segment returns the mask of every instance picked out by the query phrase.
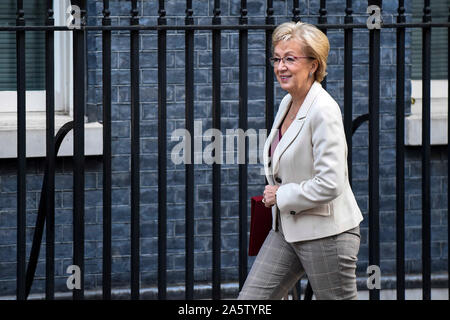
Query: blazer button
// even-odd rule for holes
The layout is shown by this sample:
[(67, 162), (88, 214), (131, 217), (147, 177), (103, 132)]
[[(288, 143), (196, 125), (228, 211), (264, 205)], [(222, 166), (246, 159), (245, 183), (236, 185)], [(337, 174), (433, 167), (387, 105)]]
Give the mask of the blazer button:
[(278, 177), (276, 179), (275, 177), (275, 181), (278, 183), (281, 183), (283, 181)]
[(290, 211), (291, 216), (292, 215), (295, 215), (297, 213), (294, 211)]

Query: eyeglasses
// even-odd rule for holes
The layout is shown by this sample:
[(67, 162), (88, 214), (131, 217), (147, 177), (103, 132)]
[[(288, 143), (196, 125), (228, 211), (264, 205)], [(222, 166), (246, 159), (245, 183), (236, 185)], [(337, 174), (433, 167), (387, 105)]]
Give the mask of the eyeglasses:
[(282, 58), (274, 57), (273, 57), (269, 59), (272, 66), (278, 66), (281, 60), (282, 60), (285, 65), (291, 65), (295, 64), (298, 60), (303, 59), (314, 59), (313, 57), (305, 56), (286, 56)]

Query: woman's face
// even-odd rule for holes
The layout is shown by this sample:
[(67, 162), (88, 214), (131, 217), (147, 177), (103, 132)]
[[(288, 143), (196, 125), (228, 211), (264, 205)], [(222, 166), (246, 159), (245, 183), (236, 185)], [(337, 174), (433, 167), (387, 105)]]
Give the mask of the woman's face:
[(274, 58), (280, 58), (292, 57), (292, 59), (288, 59), (280, 60), (278, 63), (274, 64), (274, 72), (281, 87), (292, 95), (298, 92), (301, 92), (308, 88), (314, 82), (314, 76), (309, 77), (309, 72), (314, 72), (316, 68), (314, 59), (300, 58), (298, 57), (305, 57), (300, 41), (292, 38), (286, 41), (281, 41), (274, 47)]

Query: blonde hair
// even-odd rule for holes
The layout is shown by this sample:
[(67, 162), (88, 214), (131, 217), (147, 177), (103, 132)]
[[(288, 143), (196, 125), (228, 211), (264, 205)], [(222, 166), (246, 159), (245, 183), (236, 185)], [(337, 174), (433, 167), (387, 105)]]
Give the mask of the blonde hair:
[(299, 40), (301, 44), (303, 52), (306, 56), (312, 57), (318, 61), (318, 67), (314, 75), (316, 81), (321, 82), (327, 74), (326, 71), (327, 62), (330, 46), (327, 36), (315, 26), (307, 23), (299, 22), (287, 22), (278, 26), (274, 31), (272, 37), (272, 54), (277, 44), (281, 41), (287, 41), (293, 38)]

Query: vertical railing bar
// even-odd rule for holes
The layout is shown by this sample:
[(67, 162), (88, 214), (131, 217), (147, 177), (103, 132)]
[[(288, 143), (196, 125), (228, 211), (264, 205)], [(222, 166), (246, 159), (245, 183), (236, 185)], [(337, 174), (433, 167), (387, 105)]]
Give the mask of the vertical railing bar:
[[(272, 55), (272, 36), (273, 30), (267, 29), (265, 33), (265, 53), (266, 63), (265, 74), (266, 78), (265, 85), (265, 96), (266, 100), (265, 109), (265, 126), (266, 130), (270, 130), (274, 119), (274, 83), (273, 79), (274, 77), (273, 68), (270, 63), (269, 59)], [(273, 4), (273, 0), (267, 0), (266, 21), (265, 21), (267, 25), (273, 25), (275, 24)]]
[[(325, 35), (327, 34), (327, 30), (326, 26), (327, 22), (327, 17), (326, 0), (320, 0), (319, 19), (318, 17), (319, 28)], [(326, 89), (327, 85), (327, 77), (325, 77), (321, 83), (323, 88)]]
[[(185, 76), (185, 113), (186, 129), (189, 133), (190, 142), (188, 144), (190, 147), (187, 152), (185, 168), (186, 172), (186, 184), (185, 188), (186, 196), (185, 226), (186, 230), (186, 253), (185, 294), (186, 300), (192, 300), (194, 296), (194, 218), (194, 154), (193, 150), (194, 142), (194, 30), (185, 30), (185, 59), (186, 63)], [(186, 12), (185, 25), (194, 25), (192, 5), (192, 0), (186, 0)]]
[[(26, 300), (25, 290), (26, 257), (26, 108), (25, 101), (26, 97), (25, 70), (25, 31), (16, 31), (16, 41), (17, 99), (17, 161), (18, 166), (17, 171), (17, 286), (16, 290), (17, 300)], [(24, 26), (25, 24), (23, 5), (23, 0), (17, 0), (17, 9), (16, 26)]]
[[(369, 31), (370, 42), (369, 47), (369, 265), (375, 265), (379, 266), (380, 257), (379, 246), (379, 117), (380, 95), (380, 29), (373, 29)], [(380, 300), (380, 290), (375, 288), (370, 291), (370, 300)], [(378, 5), (381, 9), (381, 0), (368, 0), (369, 5)]]
[[(111, 210), (112, 198), (111, 194), (112, 190), (111, 185), (112, 176), (111, 155), (111, 69), (111, 30), (102, 30), (102, 75), (103, 83), (102, 87), (103, 115), (103, 253), (102, 280), (103, 300), (111, 300), (111, 275), (112, 255), (111, 246), (112, 238)], [(102, 26), (110, 26), (111, 24), (109, 5), (109, 0), (103, 0), (103, 13)]]
[[(318, 23), (320, 25), (326, 25), (327, 23), (327, 13), (326, 4), (326, 0), (320, 0), (320, 5)], [(326, 34), (326, 26), (319, 26), (319, 29)]]
[[(140, 88), (139, 83), (139, 30), (132, 30), (130, 33), (130, 61), (131, 83), (131, 300), (138, 300), (140, 297), (140, 244), (140, 164), (140, 105), (139, 92)], [(137, 0), (131, 0), (132, 7), (131, 14), (130, 25), (139, 25), (137, 5)]]
[[(450, 181), (450, 146), (447, 149), (447, 166), (448, 172), (447, 177), (448, 175), (447, 186), (447, 226), (448, 232), (447, 230), (448, 235), (447, 242), (448, 244), (450, 241), (450, 214), (448, 214), (450, 211), (450, 187), (449, 189)], [(448, 106), (447, 117), (447, 144), (450, 145), (450, 99), (447, 97)], [(448, 68), (447, 79), (450, 79), (450, 26), (447, 30), (448, 34), (447, 33), (448, 51), (448, 61), (447, 59)], [(448, 277), (448, 296), (450, 300), (450, 277)], [(448, 274), (450, 274), (450, 259), (446, 259), (448, 260)], [(447, 253), (447, 257), (450, 257), (450, 246), (447, 245), (448, 248)], [(450, 22), (450, 6), (448, 9), (449, 11), (448, 18), (448, 22)], [(450, 92), (450, 81), (447, 81), (448, 85), (448, 92)]]
[[(422, 104), (422, 270), (423, 300), (431, 300), (431, 246), (430, 221), (431, 209), (430, 192), (431, 188), (430, 181), (430, 121), (430, 96), (431, 66), (431, 27), (423, 27), (422, 32), (422, 95), (423, 99)], [(423, 19), (423, 23), (431, 22), (431, 9), (429, 0), (424, 0)]]
[(297, 291), (298, 299), (299, 300), (301, 300), (302, 290), (301, 283), (301, 279), (299, 279), (295, 285)]
[[(248, 266), (247, 259), (247, 211), (248, 202), (247, 177), (248, 168), (247, 167), (247, 162), (248, 147), (244, 136), (243, 144), (238, 136), (238, 152), (239, 174), (239, 289), (241, 289), (246, 279)], [(246, 133), (248, 126), (248, 83), (248, 30), (240, 30), (239, 35), (239, 128)], [(241, 11), (240, 24), (244, 25), (248, 25), (247, 8), (247, 0), (241, 0)]]
[[(45, 32), (46, 70), (45, 78), (46, 94), (46, 138), (47, 176), (46, 201), (46, 290), (46, 300), (54, 300), (54, 281), (55, 263), (54, 259), (55, 235), (54, 224), (55, 220), (55, 159), (54, 136), (55, 132), (54, 113), (54, 40), (54, 30), (49, 30)], [(47, 0), (47, 14), (45, 24), (48, 26), (54, 26), (53, 9), (53, 0)]]
[[(74, 254), (73, 259), (73, 264), (79, 267), (81, 272), (80, 289), (73, 289), (73, 300), (79, 300), (84, 299), (84, 240), (85, 236), (84, 225), (84, 203), (85, 199), (84, 194), (85, 179), (84, 174), (84, 140), (85, 136), (84, 127), (85, 105), (85, 31), (82, 29), (74, 29), (73, 34), (73, 54), (74, 58), (73, 62), (74, 78), (74, 134), (73, 179), (73, 250)], [(80, 9), (81, 25), (85, 27), (86, 4), (85, 0), (79, 1)]]
[[(221, 267), (221, 221), (220, 217), (221, 207), (221, 165), (215, 161), (212, 165), (212, 172), (213, 188), (212, 197), (213, 215), (212, 219), (213, 227), (212, 244), (213, 248), (212, 267), (212, 299), (219, 300), (221, 295), (220, 289), (221, 283), (220, 275)], [(221, 125), (221, 65), (221, 30), (212, 30), (212, 101), (213, 107), (212, 116), (213, 128), (220, 131)], [(220, 11), (220, 0), (214, 0), (214, 4), (212, 24), (217, 25), (221, 24)], [(214, 159), (217, 159), (217, 153), (222, 150), (214, 150)]]
[[(167, 77), (166, 72), (166, 44), (167, 30), (158, 30), (158, 138), (158, 227), (158, 299), (162, 300), (166, 299), (167, 285), (167, 238), (167, 203), (167, 176), (166, 172), (167, 166), (166, 156), (167, 152), (167, 147), (166, 102)], [(159, 0), (159, 12), (158, 25), (165, 25), (167, 24), (164, 0)]]
[(299, 0), (293, 0), (293, 7), (292, 12), (293, 14), (292, 21), (297, 22), (301, 21), (300, 20), (300, 17)]
[[(353, 107), (353, 99), (352, 101), (353, 93), (353, 87), (352, 83), (353, 79), (353, 28), (348, 28), (344, 30), (344, 127), (346, 136), (348, 153), (347, 159), (348, 167), (348, 174), (350, 185), (352, 184), (352, 129)], [(345, 24), (353, 24), (352, 9), (352, 0), (346, 0), (346, 10), (345, 8), (346, 15), (344, 19)]]
[[(405, 168), (404, 145), (404, 126), (405, 104), (405, 28), (397, 28), (397, 49), (396, 58), (397, 71), (396, 90), (396, 258), (397, 278), (396, 282), (397, 292), (397, 300), (405, 300), (405, 247), (404, 243), (405, 239), (404, 213), (405, 207), (404, 203), (405, 199), (405, 195), (404, 172)], [(399, 0), (397, 23), (405, 23), (405, 15), (404, 0)]]
[(312, 300), (313, 293), (312, 288), (310, 281), (309, 282), (308, 280), (307, 285), (305, 289), (304, 300)]

